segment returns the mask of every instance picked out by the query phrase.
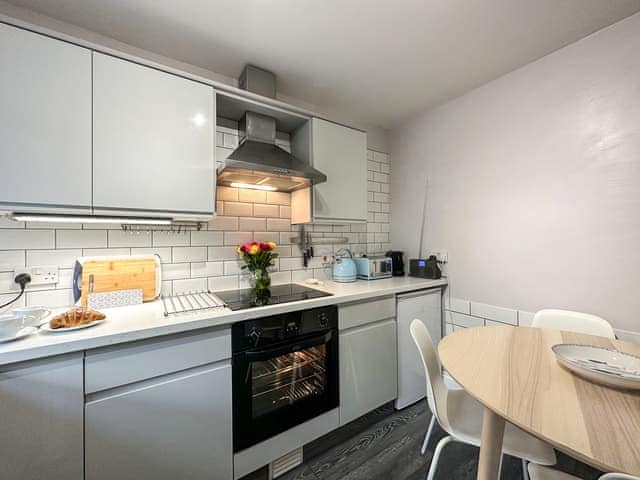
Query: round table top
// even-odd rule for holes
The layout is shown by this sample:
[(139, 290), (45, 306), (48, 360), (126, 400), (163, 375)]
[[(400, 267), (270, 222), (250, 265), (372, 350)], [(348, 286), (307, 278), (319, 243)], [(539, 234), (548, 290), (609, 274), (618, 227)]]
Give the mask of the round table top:
[(551, 348), (554, 344), (565, 343), (596, 345), (640, 356), (640, 344), (556, 330), (521, 327), (493, 327), (464, 328), (441, 339), (438, 349), (442, 365), (465, 390), (492, 411), (569, 455), (604, 471), (614, 471), (640, 476), (640, 393), (612, 389), (583, 380), (559, 365)]

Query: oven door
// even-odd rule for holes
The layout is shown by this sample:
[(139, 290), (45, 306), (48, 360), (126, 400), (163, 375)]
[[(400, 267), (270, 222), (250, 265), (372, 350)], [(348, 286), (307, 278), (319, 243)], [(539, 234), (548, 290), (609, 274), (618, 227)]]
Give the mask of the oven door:
[(330, 330), (319, 335), (299, 337), (266, 349), (252, 350), (236, 353), (233, 357), (233, 397), (234, 451), (239, 451), (339, 406), (338, 381), (338, 336), (336, 331)]

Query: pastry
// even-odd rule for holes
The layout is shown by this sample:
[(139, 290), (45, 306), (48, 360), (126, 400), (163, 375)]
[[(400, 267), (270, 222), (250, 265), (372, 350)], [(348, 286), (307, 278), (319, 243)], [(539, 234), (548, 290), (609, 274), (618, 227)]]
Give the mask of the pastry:
[(75, 307), (67, 311), (52, 318), (49, 323), (50, 328), (54, 329), (63, 328), (67, 328), (90, 323), (94, 321), (101, 320), (107, 317), (102, 313), (95, 310), (77, 307)]

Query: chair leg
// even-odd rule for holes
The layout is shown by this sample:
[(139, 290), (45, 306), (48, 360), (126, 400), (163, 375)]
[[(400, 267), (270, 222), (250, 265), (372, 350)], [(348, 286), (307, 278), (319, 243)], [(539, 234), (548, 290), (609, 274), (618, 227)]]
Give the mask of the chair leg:
[(435, 423), (435, 415), (432, 414), (432, 415), (428, 428), (426, 432), (421, 450), (421, 455), (424, 455), (426, 452), (430, 438), (432, 434)]
[(444, 436), (438, 443), (436, 447), (432, 458), (430, 467), (427, 475), (426, 480), (433, 480), (436, 472), (439, 459), (441, 453), (443, 449), (447, 444), (454, 439), (450, 436)]
[(528, 465), (528, 464), (527, 460), (523, 459), (520, 461), (522, 462), (523, 480), (529, 480)]

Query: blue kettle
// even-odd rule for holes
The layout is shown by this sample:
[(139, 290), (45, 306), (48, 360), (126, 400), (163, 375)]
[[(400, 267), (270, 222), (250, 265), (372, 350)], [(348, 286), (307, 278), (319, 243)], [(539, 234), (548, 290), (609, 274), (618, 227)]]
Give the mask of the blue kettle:
[(335, 282), (346, 283), (355, 282), (357, 279), (357, 272), (356, 265), (353, 259), (348, 257), (338, 257), (335, 261), (333, 268), (333, 279)]

